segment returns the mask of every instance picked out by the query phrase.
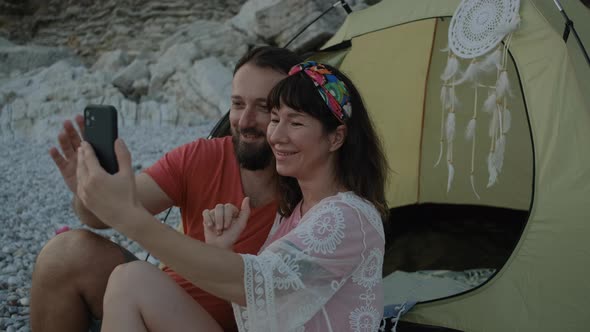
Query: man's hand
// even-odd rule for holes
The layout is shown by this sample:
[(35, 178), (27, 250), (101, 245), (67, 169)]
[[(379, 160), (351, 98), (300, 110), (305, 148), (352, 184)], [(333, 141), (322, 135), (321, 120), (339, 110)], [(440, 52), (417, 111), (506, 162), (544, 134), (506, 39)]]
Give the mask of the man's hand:
[(231, 204), (219, 204), (212, 210), (207, 210), (202, 211), (205, 240), (206, 243), (222, 248), (231, 250), (234, 244), (237, 240), (239, 236), (245, 228), (250, 214), (250, 201), (249, 197), (245, 197), (241, 205), (241, 210)]
[(63, 156), (56, 147), (52, 147), (48, 152), (57, 166), (69, 190), (75, 195), (77, 188), (76, 172), (77, 166), (77, 151), (82, 141), (81, 136), (84, 130), (84, 118), (80, 115), (76, 115), (75, 120), (80, 130), (80, 134), (75, 128), (72, 121), (68, 120), (63, 123), (63, 128), (58, 136), (58, 140)]

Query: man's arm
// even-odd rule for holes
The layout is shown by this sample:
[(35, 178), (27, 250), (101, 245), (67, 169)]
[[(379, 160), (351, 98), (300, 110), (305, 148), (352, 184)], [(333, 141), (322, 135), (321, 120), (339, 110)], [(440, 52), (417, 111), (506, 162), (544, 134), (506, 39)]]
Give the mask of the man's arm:
[[(145, 173), (142, 173), (136, 176), (136, 189), (139, 200), (145, 209), (149, 211), (153, 215), (157, 214), (172, 206), (173, 202), (151, 177)], [(81, 222), (92, 228), (99, 229), (105, 229), (110, 227), (101, 221), (84, 206), (76, 194), (72, 203), (74, 211), (79, 218)]]

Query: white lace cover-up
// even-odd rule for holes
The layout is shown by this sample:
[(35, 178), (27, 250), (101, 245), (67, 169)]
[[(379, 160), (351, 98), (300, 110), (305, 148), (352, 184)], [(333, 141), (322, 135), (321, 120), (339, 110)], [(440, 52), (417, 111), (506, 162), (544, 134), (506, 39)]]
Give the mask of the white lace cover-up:
[(350, 191), (326, 198), (312, 208), (301, 219), (299, 205), (288, 219), (277, 217), (268, 239), (258, 255), (242, 255), (245, 267), (244, 279), (247, 305), (243, 307), (233, 303), (234, 314), (240, 332), (309, 331), (326, 332), (363, 331), (377, 331), (383, 314), (382, 268), (384, 250), (384, 233), (380, 215), (372, 205)]

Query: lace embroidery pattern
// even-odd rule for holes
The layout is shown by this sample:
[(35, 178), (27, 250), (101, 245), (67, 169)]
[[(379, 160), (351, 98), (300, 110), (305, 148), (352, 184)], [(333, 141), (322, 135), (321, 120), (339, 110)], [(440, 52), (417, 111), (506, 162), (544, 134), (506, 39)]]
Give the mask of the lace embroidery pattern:
[(352, 276), (352, 280), (359, 285), (366, 288), (372, 288), (381, 281), (382, 278), (383, 252), (377, 248), (373, 248), (369, 254), (369, 255), (363, 262), (361, 266)]
[[(268, 326), (262, 329), (260, 327), (251, 325), (252, 322), (267, 322), (270, 324), (277, 323), (272, 320), (267, 320), (267, 317), (272, 317), (276, 315), (274, 303), (274, 292), (272, 288), (272, 272), (263, 268), (265, 266), (272, 266), (269, 263), (276, 259), (271, 256), (264, 253), (257, 257), (252, 255), (242, 255), (245, 269), (245, 279), (246, 285), (250, 285), (253, 287), (246, 287), (246, 299), (249, 306), (245, 308), (247, 312), (240, 315), (245, 318), (246, 323), (242, 327), (244, 331), (252, 331), (265, 330), (276, 331), (276, 326)], [(257, 261), (259, 257), (261, 261)]]
[(349, 315), (349, 319), (350, 325), (353, 331), (358, 332), (370, 332), (375, 331), (375, 327), (379, 326), (381, 318), (381, 314), (372, 306), (367, 305), (356, 309)]
[(344, 232), (345, 226), (343, 214), (340, 208), (332, 201), (327, 204), (322, 204), (317, 208), (313, 208), (308, 212), (310, 216), (303, 219), (305, 219), (295, 231), (298, 237), (302, 239), (302, 243), (311, 251), (324, 254), (333, 253), (337, 246), (341, 243), (344, 236)]
[(377, 231), (384, 240), (385, 237), (381, 215), (378, 212), (373, 206), (373, 205), (369, 203), (352, 193), (341, 193), (342, 201), (360, 211)]
[[(342, 193), (326, 199), (314, 206), (290, 233), (268, 245), (258, 256), (243, 255), (245, 291), (247, 307), (234, 306), (234, 312), (240, 332), (271, 332), (286, 331), (293, 332), (314, 331), (377, 331), (382, 316), (383, 306), (381, 279), (384, 237), (380, 216), (371, 204), (352, 193)], [(348, 236), (355, 241), (343, 241)]]
[(300, 289), (304, 287), (300, 279), (301, 275), (299, 265), (297, 264), (298, 260), (294, 255), (282, 252), (276, 252), (276, 258), (277, 262), (271, 266), (276, 266), (273, 276), (273, 280), (275, 287), (279, 290), (284, 290), (291, 289), (295, 290)]

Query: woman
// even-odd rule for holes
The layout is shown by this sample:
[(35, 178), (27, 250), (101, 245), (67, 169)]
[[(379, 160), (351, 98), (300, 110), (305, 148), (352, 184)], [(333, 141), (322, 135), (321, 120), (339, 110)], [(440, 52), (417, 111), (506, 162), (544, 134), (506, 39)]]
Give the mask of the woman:
[[(266, 243), (258, 255), (239, 255), (228, 250), (246, 224), (249, 214), (249, 201), (245, 199), (240, 209), (226, 204), (224, 210), (203, 211), (207, 245), (196, 241), (187, 242), (161, 227), (159, 232), (144, 230), (135, 222), (112, 222), (112, 226), (136, 241), (172, 266), (189, 266), (193, 269), (187, 278), (205, 290), (232, 302), (239, 331), (377, 331), (383, 310), (381, 276), (384, 248), (382, 220), (387, 210), (384, 194), (386, 163), (378, 140), (360, 96), (350, 80), (333, 68), (310, 61), (294, 67), (286, 78), (271, 91), (267, 103), (272, 115), (266, 135), (275, 157), (281, 192), (279, 213)], [(130, 299), (126, 289), (133, 286), (133, 278), (116, 278), (117, 282), (109, 282), (105, 298), (103, 331), (187, 330), (220, 331), (219, 325), (199, 306), (165, 279), (156, 268), (142, 267), (141, 277), (151, 281), (149, 292), (162, 293), (160, 298), (138, 296)], [(171, 257), (159, 243), (159, 238), (176, 236), (193, 254), (183, 258)], [(146, 219), (145, 214), (137, 212), (124, 218), (104, 217), (119, 220)], [(230, 226), (222, 233), (215, 232), (216, 224), (229, 221)]]

